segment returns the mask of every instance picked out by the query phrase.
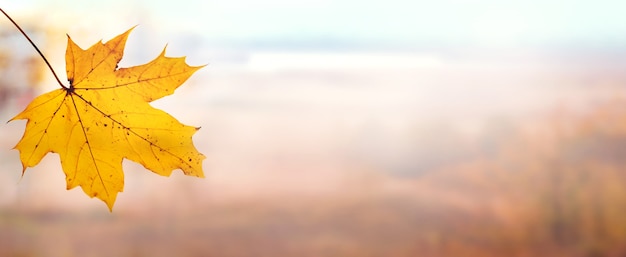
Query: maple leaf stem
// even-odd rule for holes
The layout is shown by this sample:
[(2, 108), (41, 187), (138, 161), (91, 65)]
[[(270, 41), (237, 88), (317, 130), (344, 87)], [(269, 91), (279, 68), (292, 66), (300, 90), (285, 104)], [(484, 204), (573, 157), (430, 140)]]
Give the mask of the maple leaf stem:
[(62, 83), (58, 77), (56, 73), (47, 59), (40, 50), (31, 39), (15, 21), (1, 8), (0, 7), (0, 12), (2, 12), (15, 26), (21, 33), (30, 43), (35, 49), (39, 54), (45, 62), (48, 67), (54, 76), (58, 84), (65, 89), (68, 90), (69, 88)]

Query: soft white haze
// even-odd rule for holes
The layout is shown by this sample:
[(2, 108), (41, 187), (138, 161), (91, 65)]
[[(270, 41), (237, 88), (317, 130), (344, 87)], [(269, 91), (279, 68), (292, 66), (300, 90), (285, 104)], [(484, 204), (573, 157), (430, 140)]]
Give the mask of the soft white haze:
[(97, 19), (115, 20), (126, 19), (130, 22), (145, 23), (147, 19), (162, 30), (194, 33), (216, 42), (247, 44), (261, 43), (270, 44), (306, 44), (325, 43), (405, 46), (418, 45), (476, 45), (481, 46), (568, 45), (613, 46), (626, 44), (626, 24), (623, 12), (626, 8), (626, 1), (566, 1), (562, 0), (548, 1), (536, 0), (520, 1), (469, 0), (418, 1), (404, 0), (372, 1), (345, 0), (295, 1), (280, 0), (262, 1), (229, 0), (199, 1), (186, 0), (174, 1), (126, 0), (96, 1), (72, 1), (26, 0), (9, 2), (3, 6), (8, 11), (43, 12), (46, 17), (67, 18), (83, 21)]

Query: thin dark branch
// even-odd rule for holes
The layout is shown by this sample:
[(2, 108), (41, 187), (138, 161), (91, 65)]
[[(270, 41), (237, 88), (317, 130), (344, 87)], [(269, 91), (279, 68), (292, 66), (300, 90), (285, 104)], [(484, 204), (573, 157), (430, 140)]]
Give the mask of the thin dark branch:
[(65, 89), (69, 88), (64, 85), (63, 85), (51, 65), (43, 54), (40, 50), (30, 38), (22, 29), (5, 11), (0, 8), (0, 12), (2, 12), (15, 26), (30, 43), (35, 49), (39, 54), (45, 62), (48, 67), (54, 76), (59, 85)]

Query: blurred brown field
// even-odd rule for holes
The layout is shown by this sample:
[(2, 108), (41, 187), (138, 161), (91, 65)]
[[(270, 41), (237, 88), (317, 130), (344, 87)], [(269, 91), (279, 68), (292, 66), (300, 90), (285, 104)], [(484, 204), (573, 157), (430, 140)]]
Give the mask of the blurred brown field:
[[(204, 179), (185, 177), (179, 171), (169, 178), (160, 177), (133, 163), (125, 162), (125, 192), (121, 193), (111, 214), (100, 201), (86, 197), (79, 188), (67, 192), (58, 157), (52, 153), (22, 177), (18, 153), (10, 149), (21, 135), (25, 122), (13, 122), (0, 126), (0, 256), (586, 256), (626, 256), (626, 112), (626, 55), (598, 52), (493, 51), (489, 49), (467, 49), (439, 55), (419, 51), (338, 53), (334, 52), (245, 52), (228, 66), (219, 60), (203, 69), (174, 95), (154, 104), (186, 123), (203, 127), (194, 137), (197, 147), (207, 156)], [(41, 63), (35, 62), (20, 38), (8, 32), (0, 40), (0, 92), (1, 117), (7, 120), (18, 112), (34, 95), (54, 87)], [(63, 44), (54, 41), (50, 51), (63, 53)], [(138, 51), (139, 56), (152, 54), (131, 45), (127, 52)]]

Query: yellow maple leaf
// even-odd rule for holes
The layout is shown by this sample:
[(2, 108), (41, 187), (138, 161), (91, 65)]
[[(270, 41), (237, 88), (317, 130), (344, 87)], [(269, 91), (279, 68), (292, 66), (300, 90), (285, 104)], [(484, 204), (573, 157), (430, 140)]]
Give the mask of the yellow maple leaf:
[(176, 58), (164, 57), (165, 50), (154, 60), (146, 64), (128, 68), (116, 68), (122, 57), (125, 44), (131, 29), (105, 43), (99, 42), (84, 51), (68, 37), (66, 56), (67, 75), (70, 86), (51, 91), (36, 98), (23, 111), (10, 120), (27, 119), (25, 133), (14, 148), (19, 150), (24, 173), (27, 168), (36, 166), (47, 153), (51, 152), (59, 154), (68, 189), (80, 186), (87, 195), (103, 200), (111, 211), (118, 192), (123, 192), (124, 176), (121, 163), (124, 158), (131, 160), (160, 175), (169, 176), (174, 169), (181, 169), (186, 175), (203, 177), (202, 162), (205, 158), (193, 145), (192, 136), (199, 128), (184, 125), (166, 112), (152, 107), (149, 102), (171, 94), (196, 71), (203, 66), (190, 66), (186, 64), (184, 57)]

